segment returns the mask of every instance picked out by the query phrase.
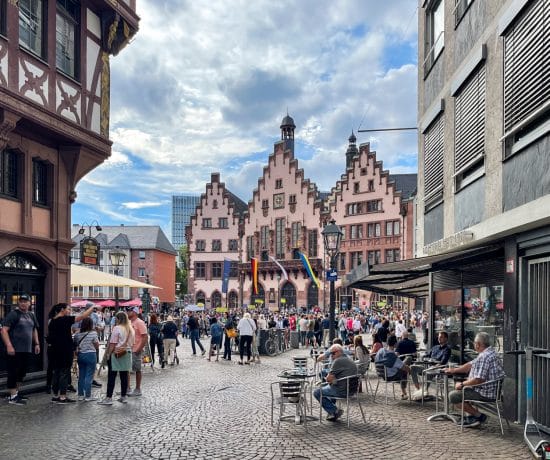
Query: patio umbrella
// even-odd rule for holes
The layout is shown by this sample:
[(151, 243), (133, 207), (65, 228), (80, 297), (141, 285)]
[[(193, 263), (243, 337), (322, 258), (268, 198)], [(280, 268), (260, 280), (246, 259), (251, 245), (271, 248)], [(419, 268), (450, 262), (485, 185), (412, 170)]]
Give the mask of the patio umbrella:
[(120, 303), (121, 306), (128, 307), (141, 306), (142, 304), (142, 300), (137, 298), (126, 302)]
[(185, 307), (185, 310), (188, 311), (196, 312), (197, 311), (203, 311), (204, 309), (204, 307), (201, 307), (197, 305), (189, 305)]
[(100, 301), (95, 304), (102, 307), (113, 307), (117, 304), (116, 303), (115, 301), (111, 299), (107, 299), (107, 300)]
[(109, 286), (145, 288), (154, 289), (162, 289), (162, 288), (125, 277), (115, 275), (84, 267), (84, 266), (72, 264), (71, 267), (71, 286)]
[(90, 302), (87, 300), (77, 300), (72, 302), (71, 301), (71, 306), (74, 307), (84, 307)]

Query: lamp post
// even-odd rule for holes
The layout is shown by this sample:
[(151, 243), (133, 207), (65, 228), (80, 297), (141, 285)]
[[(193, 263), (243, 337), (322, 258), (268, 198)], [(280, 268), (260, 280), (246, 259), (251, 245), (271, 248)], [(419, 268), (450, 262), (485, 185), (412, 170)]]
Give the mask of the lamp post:
[[(150, 302), (150, 296), (148, 287), (143, 289), (142, 297), (142, 301), (144, 317), (147, 319), (149, 318)], [(146, 278), (146, 284), (150, 284), (149, 276), (147, 273)]]
[(92, 227), (95, 227), (96, 231), (100, 232), (102, 229), (97, 220), (93, 220), (89, 226), (85, 221), (82, 225), (81, 223), (81, 228), (79, 229), (78, 234), (81, 235), (85, 234), (85, 227), (89, 228), (88, 229), (88, 233), (89, 237), (91, 237), (91, 233)]
[[(339, 253), (340, 244), (343, 233), (340, 228), (336, 225), (334, 220), (331, 220), (331, 222), (325, 226), (321, 233), (322, 233), (323, 237), (325, 252), (329, 258), (331, 271), (336, 270), (336, 259)], [(330, 292), (329, 299), (330, 303), (329, 314), (329, 339), (331, 344), (335, 336), (335, 280), (331, 276), (330, 283)]]
[[(109, 252), (109, 256), (111, 264), (115, 269), (115, 275), (119, 276), (119, 269), (124, 263), (126, 256), (117, 246), (114, 251)], [(118, 310), (119, 308), (119, 295), (118, 286), (115, 286), (115, 309)]]

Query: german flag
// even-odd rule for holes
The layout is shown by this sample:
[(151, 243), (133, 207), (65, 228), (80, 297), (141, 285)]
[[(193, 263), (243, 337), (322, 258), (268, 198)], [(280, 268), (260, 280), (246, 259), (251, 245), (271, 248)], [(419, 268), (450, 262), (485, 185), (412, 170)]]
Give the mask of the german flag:
[(251, 268), (252, 280), (253, 286), (252, 284), (253, 291), (253, 295), (257, 295), (258, 293), (258, 259), (256, 258), (252, 258), (251, 261)]

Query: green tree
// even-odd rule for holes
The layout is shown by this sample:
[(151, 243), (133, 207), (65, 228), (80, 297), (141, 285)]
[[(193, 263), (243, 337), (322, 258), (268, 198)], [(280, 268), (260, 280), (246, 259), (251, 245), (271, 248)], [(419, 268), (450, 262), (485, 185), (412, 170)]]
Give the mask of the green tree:
[(179, 289), (176, 290), (176, 296), (181, 299), (187, 293), (188, 285), (187, 287), (188, 273), (188, 250), (186, 245), (182, 245), (178, 251), (178, 255), (176, 265), (176, 283), (179, 283)]

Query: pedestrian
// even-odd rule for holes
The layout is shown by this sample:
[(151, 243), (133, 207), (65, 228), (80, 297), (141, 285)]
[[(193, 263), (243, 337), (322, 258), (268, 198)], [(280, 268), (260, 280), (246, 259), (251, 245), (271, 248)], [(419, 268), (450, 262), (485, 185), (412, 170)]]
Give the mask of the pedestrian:
[(197, 319), (190, 310), (189, 317), (187, 324), (191, 341), (193, 355), (196, 355), (196, 345), (198, 345), (201, 350), (201, 354), (204, 355), (206, 352), (200, 340), (200, 334), (199, 323)]
[(31, 300), (30, 296), (26, 294), (21, 294), (18, 299), (18, 304), (17, 309), (10, 311), (3, 321), (3, 325), (0, 329), (1, 336), (7, 352), (6, 360), (7, 374), (7, 387), (10, 394), (8, 402), (15, 405), (26, 405), (27, 398), (19, 394), (20, 385), (25, 377), (29, 361), (32, 353), (36, 354), (40, 354), (40, 347), (38, 337), (38, 323), (34, 313), (30, 312)]
[(236, 332), (234, 323), (232, 318), (228, 313), (224, 328), (224, 352), (223, 359), (226, 360), (231, 361), (231, 341), (234, 336), (236, 336)]
[(166, 322), (162, 325), (161, 330), (163, 338), (163, 344), (165, 352), (165, 364), (168, 363), (169, 358), (171, 357), (171, 361), (170, 365), (174, 365), (175, 359), (177, 336), (178, 330), (177, 326), (174, 321), (173, 317), (170, 314), (167, 318)]
[(64, 303), (58, 303), (52, 307), (49, 314), (50, 320), (48, 326), (48, 341), (51, 346), (51, 352), (53, 373), (52, 378), (52, 390), (53, 394), (52, 401), (59, 404), (63, 404), (75, 402), (73, 399), (67, 398), (66, 394), (69, 385), (71, 369), (73, 363), (74, 355), (73, 337), (71, 331), (72, 326), (77, 322), (81, 322), (84, 318), (89, 318), (93, 311), (94, 307), (93, 305), (78, 316), (71, 315), (71, 310), (68, 304)]
[(157, 314), (153, 313), (150, 318), (150, 322), (148, 328), (149, 336), (149, 340), (151, 355), (153, 366), (155, 362), (155, 350), (158, 350), (158, 354), (162, 369), (165, 367), (164, 355), (163, 336), (161, 330), (161, 325), (159, 322)]
[(116, 381), (117, 374), (120, 374), (121, 390), (121, 395), (118, 401), (122, 403), (127, 403), (127, 394), (129, 374), (132, 366), (132, 347), (134, 343), (134, 331), (125, 312), (121, 311), (114, 316), (115, 322), (106, 352), (107, 354), (108, 374), (107, 393), (105, 398), (98, 402), (98, 404), (105, 405), (113, 405), (112, 398)]
[(223, 328), (218, 321), (216, 317), (212, 317), (210, 323), (210, 329), (211, 339), (208, 360), (209, 362), (215, 351), (216, 353), (216, 361), (220, 360), (219, 359), (219, 352), (222, 344), (223, 336)]
[(262, 322), (260, 323), (255, 317), (253, 320), (256, 326), (256, 329), (253, 335), (253, 337), (251, 347), (252, 358), (251, 361), (256, 363), (261, 364), (259, 351), (260, 335), (261, 330), (259, 325), (264, 323)]
[(251, 346), (254, 334), (256, 330), (256, 326), (254, 322), (251, 318), (250, 313), (246, 312), (243, 317), (239, 322), (237, 328), (239, 331), (240, 338), (239, 343), (239, 347), (240, 359), (239, 364), (242, 366), (243, 362), (244, 353), (246, 350), (247, 358), (246, 364), (250, 364), (251, 356)]
[(144, 321), (138, 316), (140, 312), (138, 307), (133, 307), (128, 310), (127, 314), (134, 332), (134, 343), (132, 347), (132, 370), (135, 374), (135, 378), (136, 380), (134, 389), (126, 395), (130, 397), (138, 397), (142, 395), (141, 389), (142, 375), (142, 358), (143, 350), (147, 343), (148, 339), (147, 328)]
[(77, 362), (79, 371), (78, 380), (78, 401), (92, 401), (96, 399), (92, 397), (91, 391), (92, 389), (92, 382), (96, 366), (96, 352), (99, 348), (99, 340), (97, 332), (93, 328), (93, 321), (89, 318), (84, 318), (81, 323), (80, 332), (76, 334), (73, 339), (74, 346), (77, 354)]

